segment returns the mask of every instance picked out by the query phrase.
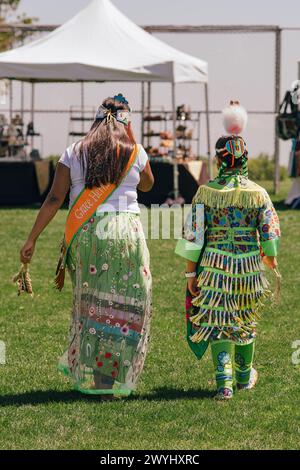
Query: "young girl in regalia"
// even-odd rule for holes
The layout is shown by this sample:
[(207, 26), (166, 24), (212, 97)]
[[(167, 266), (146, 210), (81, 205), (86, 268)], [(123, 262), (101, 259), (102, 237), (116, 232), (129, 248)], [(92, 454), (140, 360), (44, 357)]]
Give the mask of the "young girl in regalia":
[(194, 198), (191, 212), (187, 219), (184, 229), (183, 239), (178, 241), (175, 252), (187, 260), (186, 276), (188, 285), (187, 291), (186, 306), (189, 345), (200, 360), (210, 343), (215, 373), (218, 399), (230, 399), (233, 395), (234, 378), (238, 389), (252, 389), (258, 380), (258, 373), (253, 367), (253, 359), (255, 346), (256, 328), (265, 299), (271, 293), (262, 269), (263, 264), (274, 270), (279, 278), (276, 259), (280, 234), (279, 221), (268, 193), (261, 187), (248, 179), (246, 142), (239, 135), (245, 127), (247, 120), (247, 112), (236, 102), (231, 102), (229, 107), (224, 111), (224, 123), (228, 135), (221, 137), (216, 144), (216, 154), (218, 174), (214, 180), (200, 187)]

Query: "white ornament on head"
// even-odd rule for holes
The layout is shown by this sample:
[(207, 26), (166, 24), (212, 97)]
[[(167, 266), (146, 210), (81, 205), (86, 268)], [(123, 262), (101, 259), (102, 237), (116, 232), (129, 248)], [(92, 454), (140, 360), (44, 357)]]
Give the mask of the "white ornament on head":
[(223, 124), (227, 133), (231, 135), (239, 135), (245, 130), (248, 120), (248, 116), (247, 112), (244, 107), (241, 106), (239, 101), (231, 101), (229, 106), (223, 110)]

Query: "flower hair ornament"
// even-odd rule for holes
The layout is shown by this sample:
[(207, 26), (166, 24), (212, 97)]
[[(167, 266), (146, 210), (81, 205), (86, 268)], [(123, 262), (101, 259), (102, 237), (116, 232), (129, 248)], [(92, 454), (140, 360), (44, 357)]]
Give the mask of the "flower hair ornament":
[[(111, 123), (115, 120), (124, 124), (124, 125), (128, 125), (131, 120), (130, 110), (117, 110), (116, 112), (112, 112), (112, 110), (105, 107), (105, 106), (101, 105), (98, 109), (95, 119), (97, 121), (101, 121), (105, 120), (105, 124)], [(128, 106), (128, 102), (122, 94), (117, 94), (119, 95), (115, 95), (113, 99), (114, 99), (117, 107), (118, 104), (124, 104)]]

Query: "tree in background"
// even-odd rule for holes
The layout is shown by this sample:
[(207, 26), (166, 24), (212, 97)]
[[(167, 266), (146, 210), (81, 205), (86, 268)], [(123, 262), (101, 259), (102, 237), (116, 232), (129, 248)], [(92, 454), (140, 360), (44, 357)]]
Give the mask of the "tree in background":
[[(275, 159), (266, 154), (262, 153), (255, 158), (249, 158), (248, 165), (249, 174), (249, 178), (255, 181), (272, 181), (274, 177), (275, 165), (274, 160)], [(287, 176), (287, 170), (284, 166), (280, 166), (280, 180), (283, 181)]]
[[(19, 24), (29, 25), (37, 21), (37, 18), (31, 18), (24, 14), (15, 16), (15, 12), (19, 6), (22, 0), (0, 0), (0, 25), (12, 22), (15, 22)], [(20, 30), (13, 30), (9, 32), (0, 32), (0, 52), (10, 49), (19, 44), (22, 44), (29, 35), (31, 36), (33, 32), (27, 32)]]

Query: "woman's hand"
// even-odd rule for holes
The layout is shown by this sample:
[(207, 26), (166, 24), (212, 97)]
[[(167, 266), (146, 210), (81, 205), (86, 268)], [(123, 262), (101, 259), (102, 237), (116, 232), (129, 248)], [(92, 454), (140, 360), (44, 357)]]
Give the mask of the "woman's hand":
[(192, 296), (194, 297), (198, 296), (200, 291), (197, 284), (197, 277), (193, 277), (195, 278), (189, 278), (187, 279), (187, 283), (188, 289)]
[(28, 239), (20, 251), (20, 259), (22, 263), (29, 263), (31, 260), (34, 252), (35, 246), (35, 241)]
[(38, 214), (35, 222), (26, 242), (20, 252), (20, 258), (22, 263), (28, 263), (30, 262), (34, 252), (36, 242), (39, 236), (55, 215), (63, 203), (70, 186), (70, 169), (62, 163), (58, 163), (53, 182), (52, 187)]

